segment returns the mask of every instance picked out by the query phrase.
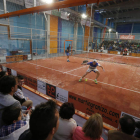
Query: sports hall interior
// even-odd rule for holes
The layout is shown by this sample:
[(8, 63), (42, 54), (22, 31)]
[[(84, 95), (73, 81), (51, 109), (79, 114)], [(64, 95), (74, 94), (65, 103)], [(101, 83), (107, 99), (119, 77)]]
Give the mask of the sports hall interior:
[[(125, 114), (132, 116), (136, 121), (140, 120), (140, 53), (140, 0), (59, 0), (0, 0), (0, 66), (3, 71), (7, 71), (9, 75), (22, 75), (24, 78), (23, 93), (33, 101), (33, 106), (51, 99), (55, 101), (59, 107), (65, 102), (72, 102), (76, 108), (74, 118), (79, 126), (83, 126), (84, 122), (94, 113), (100, 113), (104, 121), (102, 137), (107, 140), (106, 132), (109, 130), (114, 130), (118, 129), (119, 119)], [(94, 81), (96, 74), (92, 72), (79, 82), (80, 77), (85, 74), (88, 68), (88, 65), (80, 65), (86, 60), (91, 63), (95, 58), (98, 63), (104, 67), (104, 71), (99, 67), (97, 68), (100, 73), (98, 80), (98, 84), (95, 84)], [(67, 57), (65, 52), (70, 43), (71, 44), (69, 55), (69, 62), (67, 62)], [(127, 53), (123, 56), (125, 48), (127, 48)]]

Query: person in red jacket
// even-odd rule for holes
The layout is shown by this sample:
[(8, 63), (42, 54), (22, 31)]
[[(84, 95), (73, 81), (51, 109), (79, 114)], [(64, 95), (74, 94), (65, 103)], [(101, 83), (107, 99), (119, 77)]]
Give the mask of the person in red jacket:
[(105, 140), (101, 137), (102, 133), (103, 125), (103, 121), (101, 115), (97, 113), (90, 116), (90, 117), (86, 122), (83, 127), (83, 128), (79, 126), (76, 128), (73, 134), (72, 140)]
[(128, 49), (126, 47), (123, 52), (123, 55), (127, 55)]

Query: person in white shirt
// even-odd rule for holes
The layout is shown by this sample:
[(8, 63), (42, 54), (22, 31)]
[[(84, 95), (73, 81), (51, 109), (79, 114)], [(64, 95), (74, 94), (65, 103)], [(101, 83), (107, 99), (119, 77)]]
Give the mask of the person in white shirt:
[(101, 51), (102, 53), (104, 49), (103, 45), (102, 44)]
[(72, 136), (73, 136), (73, 132), (74, 132), (77, 126), (77, 125), (76, 121), (72, 118), (75, 113), (75, 109), (73, 103), (69, 103), (67, 102), (63, 104), (60, 108), (59, 115), (60, 115), (59, 120), (59, 125), (58, 129), (54, 135), (53, 138), (53, 140), (71, 140)]

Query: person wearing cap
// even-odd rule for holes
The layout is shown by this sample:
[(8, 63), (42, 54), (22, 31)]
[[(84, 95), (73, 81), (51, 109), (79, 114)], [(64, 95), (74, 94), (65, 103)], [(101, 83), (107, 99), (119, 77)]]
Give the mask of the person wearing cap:
[[(97, 80), (98, 76), (99, 78), (100, 73), (96, 67), (98, 66), (102, 68), (104, 71), (104, 69), (99, 63), (98, 64), (96, 59), (95, 58), (92, 62), (84, 63), (81, 64), (84, 65), (89, 65), (89, 67), (85, 74), (79, 79), (79, 82), (81, 82), (84, 77), (92, 71), (96, 73), (97, 75), (96, 74), (96, 79), (93, 81), (97, 84), (98, 83)], [(87, 81), (87, 79), (84, 80)]]

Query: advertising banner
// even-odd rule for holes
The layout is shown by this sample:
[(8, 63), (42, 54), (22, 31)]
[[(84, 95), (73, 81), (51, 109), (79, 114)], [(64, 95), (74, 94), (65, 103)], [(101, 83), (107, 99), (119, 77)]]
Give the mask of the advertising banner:
[(55, 99), (56, 99), (56, 87), (52, 85), (48, 84), (46, 84), (46, 94), (51, 97)]
[(101, 114), (102, 117), (104, 122), (113, 126), (117, 128), (118, 127), (119, 119), (121, 115), (121, 111), (117, 110), (102, 104), (91, 100), (86, 98), (70, 92), (69, 91), (68, 102), (70, 102), (74, 103), (75, 108), (80, 111), (89, 115), (92, 115), (93, 113), (97, 113)]
[(120, 39), (133, 40), (135, 39), (135, 35), (120, 35)]
[(65, 90), (58, 87), (56, 87), (56, 100), (57, 100), (63, 103), (68, 102), (68, 91)]
[(45, 94), (46, 94), (46, 83), (42, 81), (38, 80), (37, 81), (37, 90), (42, 93)]

